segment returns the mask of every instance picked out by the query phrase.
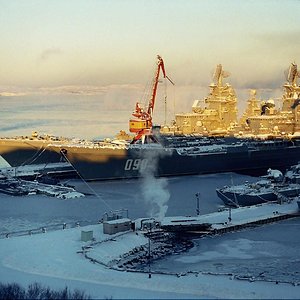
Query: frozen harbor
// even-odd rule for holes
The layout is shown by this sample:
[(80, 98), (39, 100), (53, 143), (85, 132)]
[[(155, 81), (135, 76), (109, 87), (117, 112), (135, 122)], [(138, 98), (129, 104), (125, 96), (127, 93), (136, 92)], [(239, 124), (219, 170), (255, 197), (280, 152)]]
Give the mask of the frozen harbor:
[(175, 272), (186, 272), (190, 271), (197, 272), (217, 274), (233, 274), (238, 277), (251, 280), (281, 282), (288, 282), (292, 284), (296, 284), (300, 282), (300, 272), (299, 274), (300, 260), (299, 252), (300, 246), (300, 240), (298, 232), (300, 224), (300, 219), (292, 219), (257, 227), (250, 228), (237, 232), (225, 233), (227, 234), (211, 237), (206, 237), (195, 240), (193, 249), (183, 255), (166, 257), (163, 261), (155, 261), (152, 266), (153, 270), (162, 271), (171, 268)]
[(200, 192), (200, 210), (201, 214), (209, 213), (218, 210), (219, 206), (223, 204), (215, 192), (216, 184), (224, 185), (233, 182), (242, 182), (245, 178), (250, 181), (256, 179), (251, 177), (234, 174), (224, 174), (222, 175), (196, 176), (185, 177), (163, 178), (153, 181), (146, 182), (142, 180), (135, 180), (92, 182), (88, 184), (79, 180), (71, 180), (66, 182), (71, 186), (74, 186), (78, 192), (89, 194), (84, 198), (64, 200), (37, 195), (32, 195), (24, 197), (11, 197), (6, 195), (0, 194), (1, 207), (0, 216), (0, 232), (25, 229), (29, 226), (35, 227), (60, 223), (77, 222), (85, 222), (96, 223), (102, 218), (104, 213), (112, 210), (116, 210), (124, 208), (129, 210), (129, 217), (133, 219), (143, 217), (149, 217), (157, 215), (162, 209), (166, 209), (166, 216), (187, 215), (196, 215), (196, 199), (195, 194)]
[[(298, 298), (300, 290), (299, 282), (300, 242), (299, 233), (300, 219), (293, 219), (217, 236), (194, 240), (194, 247), (187, 252), (165, 257), (152, 263), (151, 268), (153, 272), (165, 272), (187, 274), (181, 277), (154, 274), (150, 280), (147, 274), (140, 274), (114, 271), (90, 262), (77, 253), (84, 243), (80, 241), (80, 232), (83, 227), (70, 228), (77, 223), (81, 225), (96, 224), (106, 212), (123, 208), (128, 209), (130, 219), (159, 216), (161, 211), (166, 211), (166, 216), (184, 215), (189, 216), (196, 215), (196, 193), (200, 193), (200, 213), (204, 214), (217, 211), (222, 203), (216, 194), (215, 187), (242, 182), (246, 179), (254, 182), (255, 178), (228, 173), (219, 175), (162, 178), (150, 183), (142, 180), (115, 181), (91, 183), (87, 184), (78, 180), (71, 181), (78, 191), (90, 194), (83, 198), (71, 199), (59, 199), (45, 196), (35, 195), (16, 197), (1, 195), (0, 229), (1, 233), (46, 227), (46, 233), (0, 239), (0, 274), (5, 282), (15, 281), (25, 285), (37, 281), (58, 288), (67, 285), (71, 288), (79, 288), (97, 298), (111, 297), (116, 298), (279, 298)], [(123, 251), (126, 246), (132, 246), (130, 237), (119, 243), (120, 247), (116, 247), (116, 243), (112, 242), (113, 251)], [(52, 231), (54, 225), (67, 223), (68, 229), (63, 231), (61, 226)], [(93, 229), (97, 239), (101, 230)], [(113, 255), (112, 248), (108, 246), (109, 255)], [(155, 202), (155, 198), (160, 199), (159, 194), (162, 200)], [(149, 188), (152, 183), (156, 188)], [(233, 279), (237, 277), (248, 280)]]

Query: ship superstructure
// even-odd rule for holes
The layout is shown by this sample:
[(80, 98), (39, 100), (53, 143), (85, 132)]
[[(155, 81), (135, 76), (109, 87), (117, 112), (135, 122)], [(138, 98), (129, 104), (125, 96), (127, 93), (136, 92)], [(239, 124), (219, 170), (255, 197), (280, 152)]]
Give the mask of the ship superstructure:
[(195, 100), (192, 109), (192, 113), (176, 114), (175, 118), (176, 128), (176, 134), (199, 134), (207, 136), (218, 135), (227, 135), (227, 133), (232, 131), (237, 125), (237, 99), (235, 91), (231, 85), (227, 83), (223, 84), (223, 79), (229, 76), (229, 73), (224, 71), (220, 63), (216, 68), (213, 78), (214, 82), (210, 84), (210, 93), (204, 100)]
[[(300, 88), (297, 83), (299, 75), (296, 64), (292, 64), (288, 77), (288, 81), (284, 86), (285, 91), (282, 100), (282, 109), (277, 109), (271, 100), (263, 101), (256, 99), (256, 92), (253, 90), (247, 103), (247, 108), (241, 119), (237, 121), (237, 99), (235, 91), (231, 85), (223, 82), (228, 75), (223, 69), (221, 65), (217, 66), (213, 82), (210, 86), (210, 94), (202, 101), (195, 101), (192, 113), (176, 115), (175, 126), (164, 128), (165, 135), (152, 128), (152, 114), (154, 107), (160, 72), (166, 77), (162, 58), (158, 56), (157, 66), (153, 80), (152, 91), (147, 107), (143, 107), (137, 102), (133, 116), (129, 123), (131, 132), (135, 134), (132, 140), (123, 130), (118, 134), (118, 138), (114, 140), (109, 139), (92, 141), (57, 138), (34, 135), (30, 137), (8, 138), (0, 138), (0, 154), (11, 166), (48, 162), (54, 162), (62, 159), (70, 163), (85, 180), (101, 180), (144, 177), (149, 175), (154, 176), (170, 176), (202, 174), (224, 172), (236, 172), (252, 174), (263, 174), (270, 168), (278, 169), (283, 171), (288, 167), (298, 163), (300, 155), (300, 138), (297, 134), (299, 121), (298, 106), (300, 102)], [(155, 143), (147, 143), (148, 139)]]
[(257, 91), (253, 89), (251, 90), (250, 91), (250, 96), (248, 100), (247, 101), (247, 105), (245, 110), (242, 116), (239, 121), (239, 127), (241, 135), (243, 135), (246, 131), (246, 133), (251, 132), (248, 119), (250, 118), (248, 117), (257, 117), (261, 115), (262, 110), (260, 101), (256, 98)]
[(300, 112), (298, 107), (300, 102), (300, 87), (297, 82), (300, 74), (295, 63), (292, 63), (287, 74), (287, 82), (283, 85), (284, 91), (281, 101), (281, 107), (277, 108), (273, 99), (263, 100), (256, 99), (256, 90), (251, 90), (246, 109), (240, 119), (237, 118), (237, 98), (234, 88), (228, 83), (224, 83), (224, 78), (228, 77), (229, 73), (223, 71), (222, 65), (217, 65), (212, 84), (210, 86), (210, 93), (204, 100), (195, 100), (192, 107), (192, 113), (175, 114), (175, 121), (173, 125), (162, 129), (163, 133), (188, 135), (189, 134), (208, 136), (251, 136), (257, 138), (280, 137), (285, 137), (298, 134), (300, 123)]
[(300, 74), (295, 63), (291, 63), (287, 76), (287, 82), (283, 85), (284, 91), (281, 101), (281, 109), (277, 110), (273, 101), (261, 102), (261, 115), (249, 115), (246, 120), (248, 124), (250, 132), (255, 135), (266, 135), (281, 136), (298, 134), (299, 130), (300, 113), (298, 108), (300, 101), (300, 87), (297, 82)]

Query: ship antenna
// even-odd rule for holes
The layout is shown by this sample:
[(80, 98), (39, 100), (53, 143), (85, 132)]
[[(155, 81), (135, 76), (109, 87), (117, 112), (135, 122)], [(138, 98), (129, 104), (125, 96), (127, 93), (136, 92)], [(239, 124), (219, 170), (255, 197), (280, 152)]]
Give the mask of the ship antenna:
[(165, 93), (164, 100), (164, 107), (165, 105), (164, 110), (164, 126), (166, 126), (167, 111), (167, 96)]
[(214, 73), (213, 78), (214, 82), (219, 86), (222, 86), (223, 84), (223, 78), (225, 78), (229, 76), (231, 74), (228, 72), (223, 70), (222, 64), (218, 64)]
[(293, 64), (292, 62), (288, 70), (287, 69), (284, 73), (289, 84), (294, 85), (298, 84), (297, 83), (297, 78), (299, 78), (300, 77), (300, 73), (297, 69), (297, 64), (294, 62)]

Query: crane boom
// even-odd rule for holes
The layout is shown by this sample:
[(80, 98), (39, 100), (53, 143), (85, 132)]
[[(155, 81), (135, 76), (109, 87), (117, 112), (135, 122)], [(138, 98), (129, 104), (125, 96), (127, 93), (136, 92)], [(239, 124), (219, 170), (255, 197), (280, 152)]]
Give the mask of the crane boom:
[(130, 132), (137, 133), (133, 141), (134, 142), (141, 138), (143, 136), (151, 134), (152, 126), (152, 118), (155, 102), (160, 72), (161, 70), (164, 78), (166, 78), (174, 85), (172, 81), (166, 74), (163, 59), (157, 54), (157, 66), (153, 80), (151, 96), (148, 103), (147, 109), (145, 110), (142, 108), (139, 102), (136, 103), (135, 110), (132, 115), (137, 119), (129, 119), (129, 128)]
[(151, 97), (149, 101), (147, 113), (152, 116), (155, 103), (155, 101), (157, 90), (158, 82), (160, 71), (162, 69), (163, 77), (166, 78), (166, 76), (163, 59), (158, 55), (157, 54), (157, 59), (158, 59), (157, 63), (157, 67), (155, 75), (153, 82), (152, 92)]

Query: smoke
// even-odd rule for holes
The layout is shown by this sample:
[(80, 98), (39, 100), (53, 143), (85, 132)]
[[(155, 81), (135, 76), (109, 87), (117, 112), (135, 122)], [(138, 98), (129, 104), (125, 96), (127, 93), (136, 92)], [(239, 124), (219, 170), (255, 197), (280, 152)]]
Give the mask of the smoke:
[(147, 161), (147, 165), (139, 170), (142, 177), (142, 193), (144, 202), (150, 207), (149, 213), (151, 218), (152, 217), (159, 221), (164, 218), (168, 209), (168, 205), (167, 204), (170, 198), (170, 193), (168, 189), (168, 182), (166, 178), (159, 178), (155, 177), (155, 173), (158, 167), (159, 162), (159, 158), (165, 155), (162, 151), (157, 151), (157, 149), (153, 149), (153, 151), (148, 151), (147, 155), (142, 159)]

